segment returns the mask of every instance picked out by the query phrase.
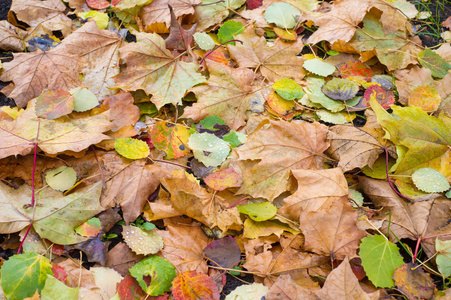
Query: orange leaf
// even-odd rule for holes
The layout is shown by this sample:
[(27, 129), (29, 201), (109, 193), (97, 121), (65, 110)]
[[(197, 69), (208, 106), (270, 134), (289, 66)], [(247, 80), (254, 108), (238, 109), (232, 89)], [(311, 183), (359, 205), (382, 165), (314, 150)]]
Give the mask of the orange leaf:
[(242, 181), (240, 176), (233, 168), (229, 168), (209, 175), (203, 181), (211, 188), (215, 190), (220, 191), (227, 189), (229, 187), (237, 187), (241, 186)]
[(441, 97), (437, 90), (429, 86), (425, 85), (422, 85), (415, 88), (410, 95), (408, 99), (408, 104), (418, 107), (427, 112), (432, 112), (438, 109), (441, 101)]
[(219, 300), (220, 296), (215, 282), (212, 278), (205, 274), (199, 273), (195, 271), (186, 271), (177, 275), (177, 277), (173, 281), (172, 293), (175, 300), (191, 300), (189, 299), (198, 300)]

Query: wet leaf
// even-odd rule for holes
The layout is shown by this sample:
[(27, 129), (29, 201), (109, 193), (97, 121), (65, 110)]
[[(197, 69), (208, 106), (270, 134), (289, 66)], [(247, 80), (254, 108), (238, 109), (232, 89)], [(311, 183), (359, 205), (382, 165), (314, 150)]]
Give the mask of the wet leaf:
[(193, 151), (194, 157), (203, 163), (206, 167), (213, 166), (219, 166), (228, 156), (230, 151), (230, 147), (228, 143), (219, 138), (212, 134), (206, 133), (195, 133), (190, 136), (187, 144)]
[(365, 92), (361, 102), (356, 106), (361, 107), (369, 107), (371, 98), (375, 98), (384, 109), (389, 109), (391, 105), (395, 103), (395, 97), (392, 91), (387, 90), (384, 88), (377, 85), (375, 85), (368, 87), (365, 91)]
[(269, 288), (260, 283), (253, 283), (249, 285), (243, 285), (236, 288), (229, 294), (226, 296), (225, 300), (230, 300), (237, 299), (235, 300), (248, 299), (259, 299), (264, 298)]
[(361, 76), (368, 80), (374, 76), (374, 72), (365, 64), (360, 61), (354, 60), (350, 60), (343, 64), (342, 64), (338, 67), (338, 71), (339, 71), (342, 78), (346, 78), (352, 76)]
[(451, 187), (447, 179), (441, 174), (435, 170), (431, 168), (420, 168), (412, 173), (412, 180), (417, 188), (425, 192), (430, 193), (438, 193), (446, 191), (451, 188)]
[(123, 226), (122, 235), (124, 240), (127, 244), (135, 253), (144, 255), (155, 254), (163, 248), (163, 241), (162, 237), (158, 235), (158, 233), (154, 231), (144, 230), (138, 227), (129, 225), (130, 226)]
[(198, 32), (193, 35), (193, 37), (194, 39), (197, 44), (203, 50), (209, 50), (213, 49), (216, 45), (214, 41), (209, 35), (205, 33), (200, 33)]

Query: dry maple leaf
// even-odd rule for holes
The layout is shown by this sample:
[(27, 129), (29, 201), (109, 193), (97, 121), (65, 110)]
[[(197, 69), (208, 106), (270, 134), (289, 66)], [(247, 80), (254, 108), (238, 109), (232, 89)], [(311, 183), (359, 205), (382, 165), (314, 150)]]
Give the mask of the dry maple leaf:
[(7, 96), (14, 99), (15, 103), (20, 107), (25, 107), (30, 100), (39, 96), (44, 89), (55, 90), (68, 90), (81, 85), (79, 74), (82, 68), (80, 58), (76, 55), (70, 55), (56, 47), (50, 51), (44, 52), (39, 49), (35, 52), (14, 54), (14, 59), (10, 62), (4, 63), (1, 72), (0, 80), (5, 82), (9, 81), (13, 81), (13, 88)]
[(24, 50), (24, 45), (23, 40), (27, 35), (26, 31), (21, 30), (21, 29), (14, 26), (7, 21), (3, 19), (0, 23), (0, 48), (6, 51), (16, 51), (20, 52)]
[(199, 100), (192, 107), (186, 107), (183, 117), (189, 118), (198, 121), (210, 115), (214, 115), (223, 119), (228, 124), (230, 128), (235, 130), (244, 125), (247, 117), (245, 113), (248, 109), (251, 102), (256, 102), (263, 103), (264, 99), (262, 92), (263, 87), (259, 86), (252, 86), (255, 75), (250, 69), (244, 68), (233, 69), (223, 64), (207, 60), (207, 65), (210, 72), (210, 77), (206, 85), (202, 85), (195, 87), (190, 90), (195, 93)]
[(371, 0), (345, 0), (333, 4), (332, 8), (329, 12), (312, 14), (308, 17), (320, 28), (311, 35), (307, 41), (307, 43), (315, 44), (323, 40), (329, 41), (331, 44), (340, 40), (347, 42), (353, 37), (358, 25), (363, 19), (371, 7), (370, 6)]
[(158, 231), (158, 234), (164, 239), (164, 247), (161, 251), (164, 257), (175, 266), (180, 272), (189, 271), (196, 271), (202, 273), (207, 273), (208, 269), (203, 250), (211, 241), (211, 239), (207, 237), (197, 222), (184, 218), (179, 218), (175, 217), (173, 218), (165, 219), (164, 223), (167, 229)]
[(301, 212), (299, 220), (300, 224), (299, 226), (305, 238), (305, 249), (312, 252), (324, 255), (329, 255), (334, 259), (343, 259), (347, 256), (352, 257), (357, 257), (356, 250), (358, 249), (360, 240), (367, 235), (365, 232), (359, 230), (356, 225), (358, 213), (354, 212), (349, 202), (346, 198), (342, 198), (333, 203), (333, 205), (326, 209), (321, 209), (315, 212)]
[(316, 292), (317, 298), (326, 300), (345, 299), (372, 300), (378, 300), (380, 295), (379, 291), (369, 294), (365, 292), (359, 284), (359, 281), (354, 274), (352, 270), (348, 259), (346, 258), (340, 265), (329, 274), (323, 287), (321, 290)]
[[(364, 177), (359, 177), (359, 185), (363, 193), (369, 197), (373, 203), (376, 209), (382, 209), (378, 216), (371, 220), (383, 220), (381, 231), (385, 234), (390, 237), (390, 240), (396, 243), (397, 239), (392, 234), (387, 232), (388, 226), (390, 226), (390, 231), (394, 233), (398, 239), (409, 238), (407, 239), (416, 240), (420, 237), (426, 237), (444, 233), (449, 233), (451, 229), (449, 222), (451, 215), (450, 205), (449, 200), (444, 197), (439, 197), (435, 199), (416, 202), (411, 203), (401, 198), (392, 190), (387, 182)], [(423, 249), (429, 257), (435, 253), (435, 239), (422, 240)]]
[(296, 284), (292, 279), (290, 275), (286, 274), (278, 277), (275, 283), (271, 287), (265, 297), (266, 300), (319, 300), (314, 291), (302, 287)]
[(302, 66), (304, 60), (296, 55), (301, 52), (303, 45), (302, 38), (293, 43), (284, 42), (279, 39), (270, 47), (265, 38), (255, 35), (253, 28), (250, 28), (236, 37), (243, 42), (243, 44), (231, 45), (227, 46), (232, 58), (237, 61), (238, 65), (241, 67), (254, 68), (260, 71), (264, 77), (273, 82), (283, 78), (291, 78), (297, 81), (301, 80), (304, 76)]
[[(50, 36), (54, 35), (53, 31), (60, 31), (64, 37), (68, 36), (72, 31), (72, 20), (65, 15), (66, 6), (59, 0), (29, 0), (25, 1), (13, 1), (11, 6), (10, 11), (15, 13), (16, 19), (29, 25), (27, 40), (34, 37), (38, 37), (47, 34)], [(10, 21), (13, 22), (10, 16)]]
[(299, 220), (300, 213), (303, 211), (317, 211), (320, 209), (326, 209), (331, 206), (334, 202), (344, 197), (347, 197), (349, 192), (346, 179), (341, 168), (333, 168), (335, 169), (317, 170), (291, 170), (298, 183), (297, 191), (292, 195), (282, 200), (284, 204), (279, 210), (278, 213), (287, 214), (294, 220)]
[(116, 33), (106, 30), (100, 30), (94, 21), (90, 21), (64, 39), (58, 47), (70, 55), (79, 56), (82, 64), (82, 68), (81, 72), (83, 76), (82, 84), (87, 87), (101, 100), (106, 96), (113, 93), (111, 88), (115, 86), (115, 81), (111, 78), (119, 73), (119, 48), (122, 43), (122, 38)]
[(399, 100), (401, 104), (407, 105), (408, 98), (413, 90), (418, 86), (430, 86), (435, 88), (436, 84), (432, 77), (430, 69), (414, 66), (410, 69), (397, 70), (395, 74), (396, 82), (395, 80), (397, 90), (399, 94)]
[(28, 104), (27, 108), (16, 120), (10, 121), (0, 121), (0, 138), (2, 141), (0, 148), (0, 159), (12, 155), (24, 155), (29, 153), (34, 147), (33, 142), (38, 138), (37, 142), (39, 148), (48, 154), (57, 154), (66, 151), (80, 152), (88, 147), (101, 141), (110, 138), (102, 133), (111, 129), (112, 125), (109, 120), (109, 111), (100, 114), (91, 116), (87, 113), (72, 114), (55, 120), (39, 119), (35, 113), (35, 99)]
[(127, 65), (120, 74), (114, 77), (117, 87), (127, 91), (135, 91), (142, 88), (146, 93), (152, 94), (151, 101), (159, 108), (166, 104), (171, 103), (174, 105), (180, 104), (182, 98), (189, 89), (196, 85), (205, 81), (205, 78), (197, 72), (199, 65), (195, 63), (187, 63), (174, 58), (170, 51), (166, 49), (165, 40), (156, 34), (142, 33), (136, 32), (137, 43), (129, 43), (120, 48), (120, 55), (121, 59)]
[(367, 165), (371, 168), (378, 157), (384, 150), (378, 139), (362, 129), (348, 124), (343, 125), (338, 125), (331, 127), (328, 136), (331, 139), (330, 146), (327, 152), (331, 157), (339, 161), (338, 166), (342, 168), (345, 173), (356, 168), (362, 168)]
[(168, 7), (169, 4), (173, 8), (175, 16), (178, 18), (184, 15), (193, 14), (195, 6), (201, 3), (201, 0), (153, 0), (150, 4), (145, 6), (140, 10), (139, 15), (141, 18), (144, 25), (146, 26), (150, 25), (154, 23), (165, 23), (166, 27), (170, 28), (171, 18), (170, 11)]
[(232, 203), (228, 203), (225, 199), (218, 195), (209, 193), (205, 188), (201, 187), (193, 175), (187, 173), (183, 170), (178, 171), (173, 171), (171, 177), (161, 179), (161, 182), (171, 195), (172, 205), (176, 210), (212, 228), (218, 226), (224, 233), (228, 230), (242, 230), (242, 225), (240, 215), (236, 207), (228, 208)]
[(327, 127), (318, 123), (311, 123), (300, 121), (294, 121), (290, 123), (285, 121), (270, 121), (271, 127), (267, 129), (261, 129), (257, 131), (250, 136), (245, 144), (238, 148), (234, 149), (238, 155), (238, 163), (242, 164), (240, 168), (242, 173), (243, 183), (238, 193), (243, 194), (249, 194), (256, 198), (261, 197), (271, 200), (275, 199), (279, 195), (287, 190), (290, 184), (289, 178), (291, 169), (312, 169), (314, 170), (323, 169), (323, 162), (324, 158), (322, 154), (329, 144), (326, 140)]

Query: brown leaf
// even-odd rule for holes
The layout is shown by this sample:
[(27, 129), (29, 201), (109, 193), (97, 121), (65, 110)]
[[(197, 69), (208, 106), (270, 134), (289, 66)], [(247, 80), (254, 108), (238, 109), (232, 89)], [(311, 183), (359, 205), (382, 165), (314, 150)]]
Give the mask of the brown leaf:
[(314, 291), (304, 288), (298, 285), (292, 280), (290, 275), (282, 275), (278, 277), (276, 281), (271, 287), (265, 297), (266, 300), (319, 300)]
[(240, 215), (236, 207), (227, 209), (233, 202), (229, 203), (221, 196), (212, 194), (202, 187), (194, 176), (185, 172), (183, 169), (179, 171), (173, 171), (171, 177), (161, 179), (163, 186), (168, 190), (171, 195), (172, 205), (176, 210), (202, 223), (211, 228), (218, 226), (224, 233), (228, 230), (241, 230), (242, 226)]
[(139, 119), (140, 115), (140, 111), (138, 107), (134, 105), (134, 101), (133, 97), (130, 93), (126, 92), (121, 92), (111, 96), (107, 96), (102, 103), (102, 107), (105, 107), (106, 110), (110, 109), (110, 117), (113, 121), (114, 127), (110, 130), (115, 131), (121, 128), (128, 125), (134, 125)]
[(358, 213), (354, 212), (349, 202), (346, 198), (342, 198), (336, 202), (327, 209), (322, 209), (315, 212), (301, 212), (300, 216), (299, 225), (305, 238), (305, 249), (322, 255), (329, 255), (334, 259), (343, 259), (348, 256), (353, 258), (357, 256), (356, 252), (361, 238), (367, 236), (365, 232), (359, 230), (356, 225)]
[(176, 267), (179, 272), (190, 271), (196, 271), (202, 273), (208, 273), (208, 267), (204, 258), (203, 250), (211, 241), (205, 234), (197, 222), (184, 218), (177, 217), (175, 218), (165, 219), (165, 225), (168, 229), (164, 231), (158, 231), (158, 234), (164, 239), (164, 247), (161, 251), (164, 257)]
[(120, 242), (110, 250), (107, 254), (107, 259), (105, 263), (105, 266), (113, 269), (123, 276), (129, 275), (129, 269), (145, 257), (142, 255), (138, 255), (131, 251), (131, 250), (124, 242)]
[(311, 123), (299, 121), (294, 121), (290, 123), (285, 121), (270, 121), (271, 127), (267, 129), (261, 129), (255, 132), (250, 136), (245, 144), (234, 150), (238, 155), (238, 162), (244, 161), (246, 163), (241, 169), (242, 173), (243, 183), (238, 193), (243, 194), (249, 194), (255, 197), (263, 197), (267, 199), (272, 200), (288, 189), (290, 184), (289, 178), (291, 169), (310, 169), (317, 170), (323, 168), (323, 160), (322, 153), (329, 145), (326, 139), (327, 127), (318, 123)]
[(4, 63), (0, 78), (1, 81), (12, 81), (14, 84), (14, 89), (7, 96), (14, 99), (15, 103), (20, 107), (25, 107), (30, 100), (40, 95), (44, 89), (55, 90), (67, 90), (82, 85), (79, 77), (82, 67), (79, 56), (68, 54), (57, 47), (49, 51), (45, 52), (39, 49), (35, 52), (14, 54), (14, 59), (10, 62)]
[(167, 49), (178, 50), (190, 50), (193, 45), (193, 36), (196, 31), (197, 24), (192, 25), (189, 30), (184, 29), (179, 23), (175, 14), (172, 7), (168, 5), (170, 10), (171, 16), (170, 35), (165, 39)]
[(183, 116), (198, 121), (209, 115), (215, 115), (225, 120), (231, 129), (237, 129), (245, 124), (246, 112), (249, 108), (250, 102), (254, 101), (263, 103), (264, 99), (261, 90), (262, 86), (252, 86), (255, 75), (250, 69), (244, 68), (235, 69), (213, 61), (208, 60), (207, 65), (210, 72), (210, 77), (206, 85), (202, 85), (195, 87), (190, 90), (195, 93), (199, 100), (192, 107), (186, 107)]
[(340, 266), (332, 271), (327, 278), (325, 283), (322, 289), (316, 293), (317, 297), (326, 300), (343, 299), (368, 300), (375, 300), (379, 299), (379, 292), (375, 292), (371, 294), (367, 294), (359, 285), (359, 281), (354, 274), (352, 270), (348, 259), (346, 258), (340, 265)]
[(14, 12), (17, 19), (29, 25), (27, 40), (31, 38), (41, 36), (47, 34), (52, 37), (54, 31), (60, 31), (64, 37), (68, 36), (72, 31), (72, 20), (65, 15), (66, 6), (61, 1), (55, 0), (30, 0), (26, 1), (13, 1), (10, 10), (9, 17), (10, 23), (15, 21), (12, 17), (12, 12)]
[(23, 39), (26, 37), (27, 33), (19, 28), (14, 26), (7, 21), (3, 19), (0, 23), (0, 49), (3, 49), (5, 51), (13, 51), (22, 52), (25, 47)]
[(384, 151), (381, 145), (377, 138), (372, 136), (362, 128), (358, 128), (349, 123), (344, 125), (337, 125), (330, 128), (330, 132), (328, 136), (331, 139), (330, 146), (327, 152), (331, 157), (339, 161), (338, 166), (342, 168), (345, 173), (356, 168), (362, 168), (368, 165), (371, 169), (378, 156)]
[(396, 85), (399, 95), (399, 101), (403, 104), (407, 105), (408, 99), (411, 93), (417, 86), (424, 85), (428, 85), (432, 87), (436, 85), (431, 75), (431, 71), (428, 69), (415, 66), (410, 69), (405, 69), (396, 71), (395, 75), (396, 81)]
[[(432, 200), (428, 200), (410, 203), (397, 195), (390, 187), (386, 181), (377, 180), (364, 177), (359, 177), (359, 185), (361, 189), (372, 201), (376, 209), (382, 209), (378, 215), (371, 220), (383, 220), (380, 230), (389, 236), (391, 241), (398, 242), (395, 237), (387, 232), (389, 220), (389, 215), (391, 218), (390, 229), (399, 239), (408, 238), (416, 241), (420, 237), (425, 237), (439, 234), (449, 232), (451, 225), (447, 222), (451, 218), (450, 203), (446, 198), (440, 197)], [(423, 248), (428, 256), (435, 254), (434, 239), (421, 240)]]
[(301, 80), (304, 76), (302, 66), (304, 60), (296, 55), (301, 52), (304, 44), (300, 38), (294, 43), (286, 43), (279, 39), (275, 42), (273, 46), (269, 47), (265, 38), (255, 35), (253, 28), (249, 27), (250, 28), (235, 38), (244, 42), (235, 46), (228, 44), (228, 48), (232, 58), (237, 61), (239, 67), (254, 68), (260, 71), (262, 75), (272, 82), (284, 78), (291, 78), (297, 81)]
[(171, 22), (171, 18), (170, 11), (168, 7), (168, 4), (173, 8), (176, 19), (183, 15), (194, 14), (194, 6), (202, 2), (199, 0), (188, 0), (184, 1), (170, 0), (153, 0), (150, 4), (145, 6), (140, 10), (139, 15), (142, 20), (144, 25), (147, 26), (157, 22), (161, 23), (165, 23), (169, 29)]
[(299, 220), (300, 213), (303, 211), (307, 212), (312, 211), (316, 211), (329, 208), (335, 201), (348, 196), (348, 186), (342, 170), (338, 167), (333, 169), (319, 170), (291, 170), (298, 183), (297, 191), (292, 195), (283, 200), (284, 204), (279, 210), (278, 213), (287, 214), (295, 220)]

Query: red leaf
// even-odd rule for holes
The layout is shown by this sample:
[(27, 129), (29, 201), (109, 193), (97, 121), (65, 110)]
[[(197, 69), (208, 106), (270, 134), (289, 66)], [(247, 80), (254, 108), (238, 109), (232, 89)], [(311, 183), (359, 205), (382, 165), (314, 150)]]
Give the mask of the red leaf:
[(132, 300), (145, 298), (146, 294), (139, 285), (137, 281), (130, 275), (127, 275), (122, 281), (117, 284), (116, 290), (121, 300)]
[(67, 275), (67, 273), (64, 268), (57, 264), (52, 264), (52, 271), (54, 275), (55, 278), (62, 282), (65, 282)]
[(351, 60), (341, 65), (338, 68), (342, 78), (346, 78), (352, 76), (361, 76), (368, 80), (373, 76), (374, 76), (374, 72), (367, 66), (363, 63), (359, 61), (353, 61)]
[(220, 295), (215, 282), (212, 278), (205, 274), (199, 273), (195, 271), (185, 271), (185, 272), (178, 274), (177, 277), (173, 280), (172, 293), (175, 300), (220, 300)]
[(246, 1), (247, 7), (250, 11), (251, 10), (255, 9), (261, 6), (262, 6), (262, 2), (264, 1), (261, 0), (248, 0)]
[(204, 178), (205, 183), (211, 188), (215, 190), (220, 191), (224, 190), (229, 187), (240, 187), (242, 183), (242, 180), (239, 174), (232, 168), (227, 168), (229, 169), (222, 170), (211, 174)]
[(395, 97), (392, 91), (384, 89), (381, 86), (375, 85), (368, 87), (364, 94), (361, 104), (365, 107), (369, 106), (370, 97), (371, 97), (373, 93), (375, 93), (376, 99), (379, 103), (384, 109), (389, 109), (391, 105), (395, 103)]

